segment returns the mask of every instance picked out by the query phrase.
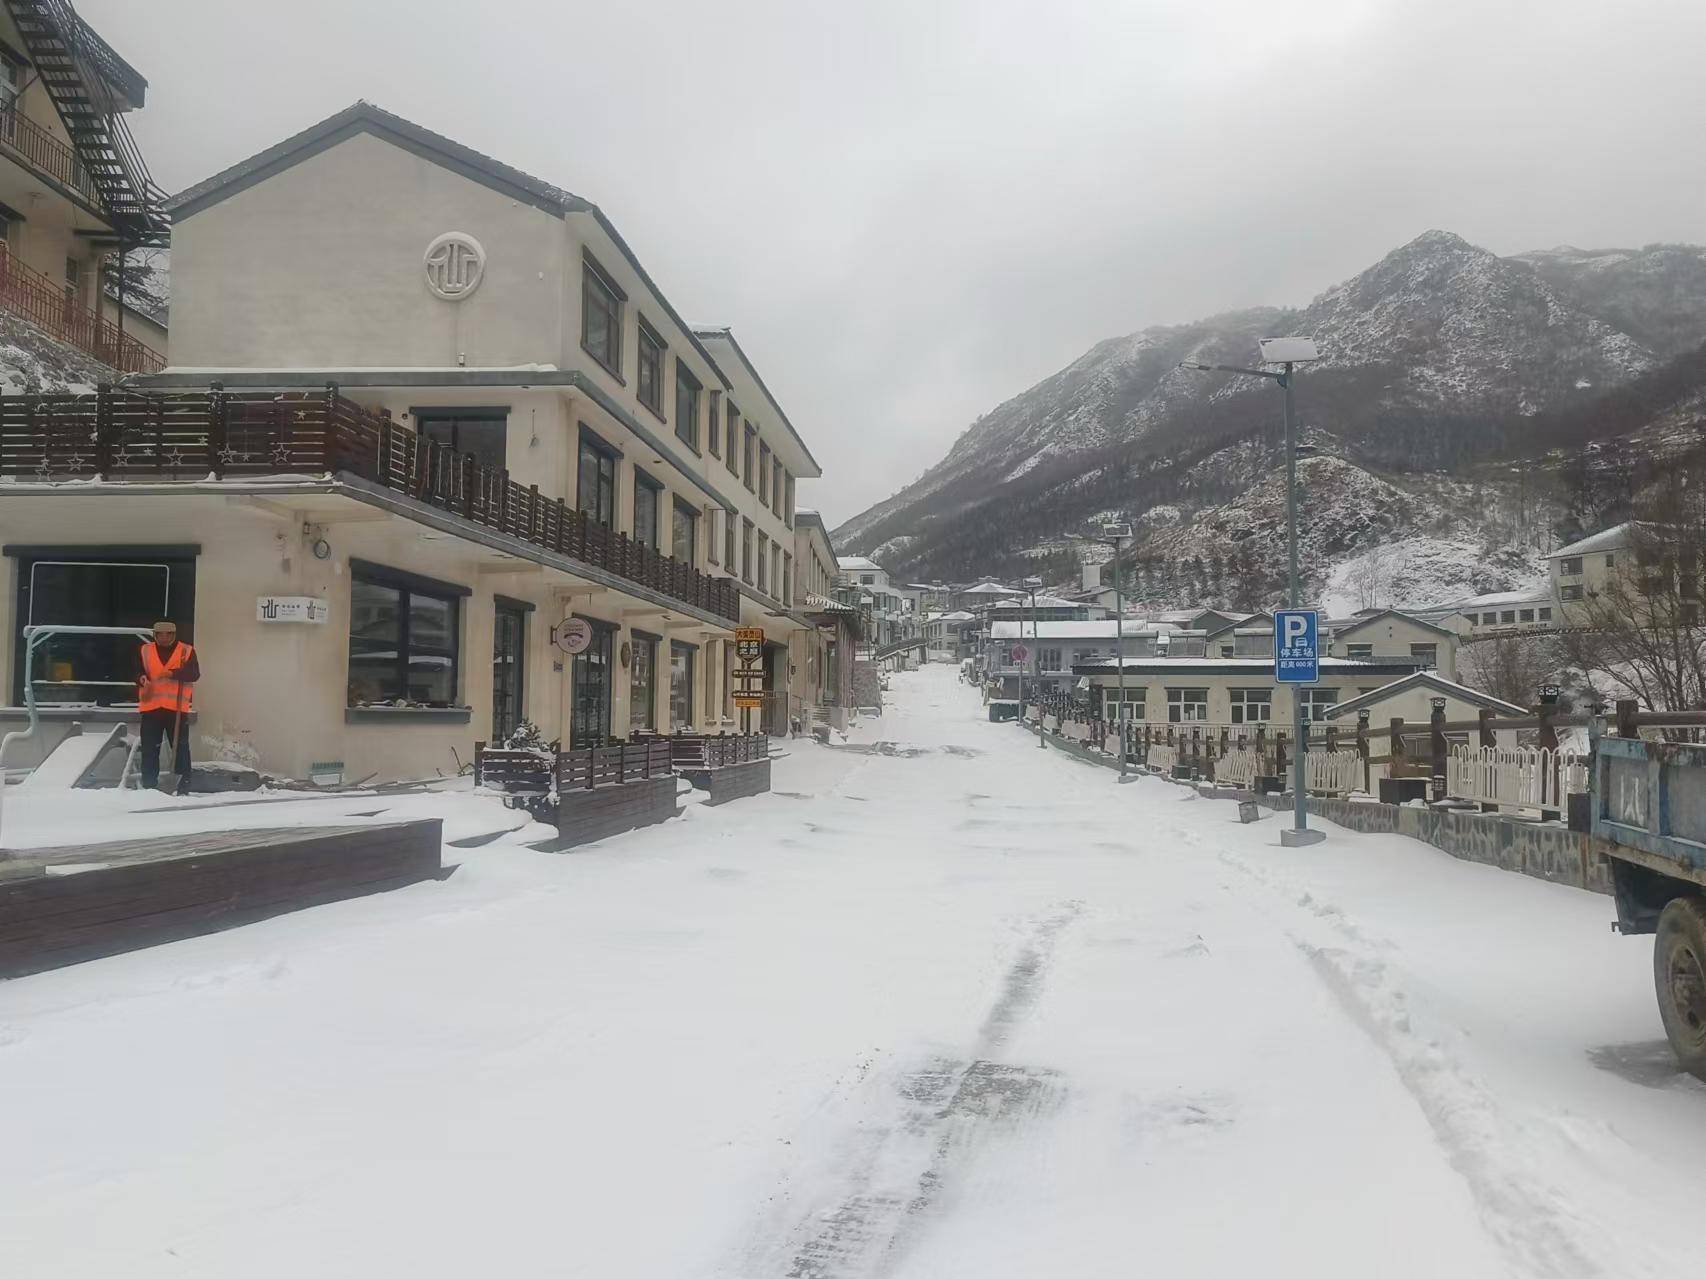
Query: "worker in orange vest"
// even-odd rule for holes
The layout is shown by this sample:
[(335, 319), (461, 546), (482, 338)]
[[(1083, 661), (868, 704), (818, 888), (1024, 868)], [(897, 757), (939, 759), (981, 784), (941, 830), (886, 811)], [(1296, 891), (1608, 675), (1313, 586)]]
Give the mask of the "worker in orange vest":
[(178, 641), (176, 624), (168, 619), (154, 623), (152, 642), (145, 642), (139, 650), (138, 701), (141, 718), (141, 777), (144, 788), (153, 789), (158, 785), (160, 748), (163, 737), (170, 736), (174, 747), (174, 771), (177, 777), (176, 794), (188, 794), (191, 768), (186, 720), (193, 701), (193, 686), (200, 676), (198, 659), (192, 645)]

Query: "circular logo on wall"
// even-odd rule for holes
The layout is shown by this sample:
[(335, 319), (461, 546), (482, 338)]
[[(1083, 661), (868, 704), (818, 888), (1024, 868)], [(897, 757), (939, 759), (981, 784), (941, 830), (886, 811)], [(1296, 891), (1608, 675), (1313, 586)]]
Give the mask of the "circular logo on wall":
[(425, 282), (435, 295), (445, 300), (459, 301), (471, 295), (482, 281), (486, 260), (485, 250), (472, 236), (459, 232), (448, 232), (435, 238), (428, 247), (424, 257)]
[(552, 641), (563, 652), (570, 655), (576, 655), (586, 650), (590, 646), (593, 635), (592, 627), (584, 619), (571, 617), (566, 619), (553, 630)]

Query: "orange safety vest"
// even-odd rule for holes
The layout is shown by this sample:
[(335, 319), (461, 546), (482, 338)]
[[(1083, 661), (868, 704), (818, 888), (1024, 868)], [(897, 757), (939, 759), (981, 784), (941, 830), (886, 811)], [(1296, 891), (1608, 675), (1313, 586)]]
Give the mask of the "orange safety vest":
[(143, 644), (141, 650), (141, 663), (148, 682), (139, 692), (139, 710), (144, 712), (154, 710), (189, 711), (193, 698), (193, 685), (176, 679), (174, 675), (186, 665), (193, 654), (193, 648), (180, 640), (167, 659), (162, 663), (156, 643), (150, 641)]

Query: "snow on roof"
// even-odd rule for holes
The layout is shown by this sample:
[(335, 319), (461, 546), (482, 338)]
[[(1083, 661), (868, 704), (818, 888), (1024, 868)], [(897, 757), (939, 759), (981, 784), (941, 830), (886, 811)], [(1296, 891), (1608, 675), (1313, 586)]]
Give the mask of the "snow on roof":
[[(1144, 670), (1155, 672), (1178, 671), (1188, 669), (1196, 673), (1211, 674), (1218, 671), (1273, 671), (1273, 657), (1245, 658), (1218, 658), (1201, 654), (1168, 657), (1142, 658), (1126, 658), (1123, 663), (1125, 671)], [(1412, 660), (1395, 658), (1365, 661), (1323, 656), (1318, 663), (1323, 672), (1335, 671), (1351, 675), (1361, 672), (1382, 674), (1415, 666)], [(1115, 672), (1121, 664), (1110, 658), (1092, 663), (1074, 664), (1073, 670), (1095, 674)]]
[[(1152, 626), (1134, 625), (1130, 618), (1119, 624), (1114, 619), (1052, 621), (1044, 620), (1033, 624), (1027, 617), (1016, 620), (997, 620), (988, 624), (991, 638), (998, 640), (1028, 639), (1035, 635), (1043, 639), (1114, 639), (1118, 633), (1128, 638), (1150, 635), (1197, 635), (1201, 632), (1184, 633), (1168, 625)], [(1265, 660), (1272, 666), (1272, 658)]]
[(1376, 689), (1332, 706), (1322, 713), (1325, 718), (1333, 718), (1373, 705), (1419, 686), (1432, 689), (1442, 694), (1515, 716), (1525, 716), (1530, 713), (1528, 709), (1443, 678), (1432, 671), (1424, 670), (1415, 672)]
[(1017, 589), (1004, 586), (996, 582), (990, 581), (966, 588), (961, 594), (1013, 595), (1022, 594)]
[[(1080, 602), (1058, 596), (1038, 593), (1033, 602), (1037, 608), (1081, 607)], [(980, 607), (987, 609), (1016, 608), (1029, 610), (1032, 606), (1032, 598), (1028, 595), (1021, 598), (994, 600)]]
[(966, 622), (976, 620), (975, 615), (967, 611), (957, 610), (939, 615), (936, 620), (947, 622)]
[(1445, 606), (1446, 611), (1511, 604), (1525, 604), (1539, 602), (1551, 602), (1551, 593), (1549, 587), (1541, 586), (1530, 589), (1490, 593), (1472, 597), (1458, 601), (1453, 605)]
[(1545, 558), (1553, 559), (1615, 549), (1628, 545), (1633, 522), (1626, 522), (1584, 537), (1555, 550)]
[(870, 558), (862, 556), (837, 556), (838, 567), (844, 570), (863, 571), (884, 571), (880, 565)]
[(1426, 629), (1445, 634), (1455, 634), (1445, 628), (1417, 617), (1414, 613), (1393, 609), (1381, 609), (1371, 612), (1361, 613), (1344, 623), (1328, 623), (1334, 632), (1335, 641), (1353, 633), (1366, 626), (1388, 617), (1394, 617)]

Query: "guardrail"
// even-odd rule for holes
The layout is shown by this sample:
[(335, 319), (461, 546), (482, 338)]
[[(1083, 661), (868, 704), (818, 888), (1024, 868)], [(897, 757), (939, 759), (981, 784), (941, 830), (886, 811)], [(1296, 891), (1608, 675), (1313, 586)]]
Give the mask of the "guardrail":
[(1590, 775), (1587, 756), (1542, 748), (1456, 746), (1447, 758), (1446, 795), (1492, 808), (1532, 812), (1563, 812), (1567, 807), (1567, 795), (1587, 793)]
[(76, 347), (120, 373), (153, 373), (165, 368), (165, 357), (122, 329), (98, 311), (85, 306), (67, 294), (64, 287), (20, 261), (4, 244), (0, 244), (0, 304), (50, 335)]
[(507, 470), (485, 466), (343, 398), (332, 383), (321, 392), (227, 392), (215, 385), (206, 392), (144, 393), (109, 386), (85, 395), (0, 396), (0, 475), (41, 481), (96, 478), (116, 482), (196, 481), (251, 476), (315, 476), (344, 472), (535, 547), (572, 558), (734, 622), (740, 619), (738, 590), (730, 579), (709, 576), (587, 516), (563, 501), (512, 481)]

